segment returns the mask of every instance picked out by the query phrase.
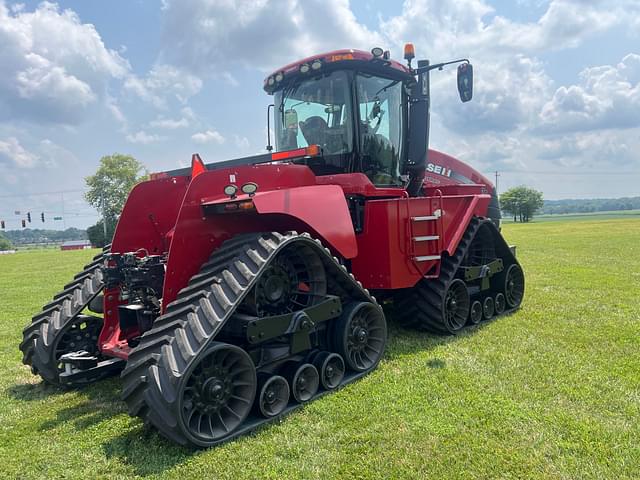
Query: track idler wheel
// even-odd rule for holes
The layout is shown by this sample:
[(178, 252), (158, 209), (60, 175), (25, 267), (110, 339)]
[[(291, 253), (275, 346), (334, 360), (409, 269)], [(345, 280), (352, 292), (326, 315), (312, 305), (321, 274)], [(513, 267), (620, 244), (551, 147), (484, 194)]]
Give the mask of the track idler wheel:
[(370, 302), (351, 303), (343, 312), (341, 316), (335, 323), (334, 338), (335, 349), (343, 358), (348, 367), (357, 372), (363, 372), (374, 368), (378, 363), (384, 352), (387, 334), (387, 327), (385, 318), (381, 310)]
[(262, 416), (269, 418), (276, 416), (282, 412), (288, 404), (290, 396), (290, 390), (288, 382), (284, 377), (277, 375), (266, 375), (261, 378), (258, 397), (258, 409)]
[(442, 306), (442, 316), (450, 332), (455, 332), (463, 328), (467, 321), (469, 315), (470, 301), (468, 290), (463, 280), (455, 279), (449, 285), (443, 299)]
[(482, 320), (483, 314), (483, 308), (482, 304), (479, 300), (475, 300), (472, 304), (470, 308), (469, 319), (471, 324), (475, 325), (479, 324)]
[(488, 296), (484, 299), (483, 304), (483, 313), (485, 320), (490, 320), (493, 316), (495, 312), (495, 307), (493, 297)]
[(287, 377), (291, 386), (291, 393), (294, 399), (299, 403), (303, 403), (312, 399), (318, 391), (320, 381), (318, 371), (314, 365), (310, 363), (296, 364), (298, 363), (291, 363), (285, 367)]
[(346, 367), (343, 359), (338, 353), (325, 352), (321, 352), (315, 356), (313, 363), (320, 375), (320, 381), (323, 388), (327, 390), (332, 390), (338, 387), (344, 378)]
[(505, 311), (506, 305), (506, 301), (505, 297), (502, 293), (498, 293), (495, 297), (494, 303), (495, 311), (496, 315), (500, 315)]
[(233, 433), (244, 421), (250, 412), (255, 399), (257, 383), (255, 367), (251, 358), (244, 350), (234, 345), (215, 342), (205, 350), (186, 373), (180, 385), (180, 427), (192, 443), (203, 446), (209, 445)]
[(511, 308), (515, 308), (519, 306), (522, 301), (524, 295), (525, 281), (523, 272), (519, 265), (513, 263), (508, 269), (505, 276), (505, 283), (504, 287), (506, 303)]

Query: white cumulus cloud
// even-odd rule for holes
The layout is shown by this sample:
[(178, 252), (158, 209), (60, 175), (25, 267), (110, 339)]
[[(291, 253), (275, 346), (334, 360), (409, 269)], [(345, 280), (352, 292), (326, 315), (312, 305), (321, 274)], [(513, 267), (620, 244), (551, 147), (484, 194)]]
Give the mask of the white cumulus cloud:
[(126, 135), (126, 140), (131, 143), (147, 145), (148, 144), (156, 143), (160, 141), (164, 140), (164, 138), (156, 134), (150, 134), (142, 130), (135, 133)]
[(0, 99), (0, 120), (11, 118), (24, 118), (37, 123), (60, 122), (73, 124), (82, 120), (95, 100), (104, 95), (110, 80), (123, 78), (130, 68), (128, 62), (115, 51), (107, 48), (93, 25), (82, 23), (76, 13), (68, 9), (62, 10), (54, 3), (43, 2), (31, 13), (23, 7), (8, 9), (4, 0), (0, 0)]
[(305, 56), (334, 48), (359, 47), (368, 49), (379, 42), (380, 36), (356, 20), (347, 0), (257, 0), (221, 1), (199, 0), (163, 0), (165, 23), (163, 35), (164, 56), (174, 64), (183, 66), (192, 71), (223, 76), (225, 80), (234, 79), (224, 70), (238, 64), (261, 69), (270, 69)]
[(15, 137), (10, 137), (4, 140), (0, 140), (0, 166), (5, 165), (10, 167), (25, 168), (34, 168), (39, 158), (38, 155), (26, 150)]
[(145, 77), (139, 77), (135, 75), (130, 75), (126, 80), (124, 84), (125, 90), (129, 91), (144, 101), (150, 103), (157, 108), (164, 109), (168, 107), (168, 101), (174, 99), (180, 103), (184, 104), (201, 90), (203, 82), (200, 78), (181, 69), (168, 64), (156, 64)]
[(221, 134), (215, 130), (210, 129), (205, 131), (196, 133), (191, 136), (191, 137), (194, 142), (202, 144), (211, 143), (223, 144), (225, 142), (225, 138)]
[(616, 65), (608, 65), (588, 68), (581, 72), (579, 84), (559, 87), (548, 102), (544, 106), (540, 114), (541, 128), (548, 131), (572, 131), (602, 129), (634, 128), (640, 126), (640, 55), (632, 53), (627, 55)]

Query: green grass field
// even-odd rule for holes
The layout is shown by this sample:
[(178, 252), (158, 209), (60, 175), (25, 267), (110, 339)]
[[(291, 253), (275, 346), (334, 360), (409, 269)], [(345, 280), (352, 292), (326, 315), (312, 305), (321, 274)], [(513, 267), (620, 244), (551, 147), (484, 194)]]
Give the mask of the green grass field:
[(117, 377), (80, 391), (63, 392), (41, 384), (20, 361), (21, 330), (31, 317), (95, 252), (61, 252), (49, 251), (0, 256), (0, 478), (113, 478), (148, 477), (177, 478), (548, 478), (638, 479), (640, 468), (640, 219), (629, 219), (506, 225), (503, 231), (509, 243), (515, 243), (529, 283), (523, 307), (518, 313), (492, 322), (457, 337), (437, 337), (392, 327), (387, 352), (379, 368), (366, 378), (316, 402), (253, 435), (211, 450), (197, 451), (177, 447), (127, 415), (119, 397), (121, 384)]
[[(535, 223), (553, 221), (563, 222), (581, 220), (581, 221), (588, 220), (592, 221), (597, 220), (626, 219), (634, 218), (636, 219), (640, 219), (640, 210), (626, 210), (622, 211), (608, 211), (585, 213), (563, 214), (543, 214), (537, 215), (531, 220)], [(505, 215), (503, 219), (503, 223), (513, 223), (513, 217)]]

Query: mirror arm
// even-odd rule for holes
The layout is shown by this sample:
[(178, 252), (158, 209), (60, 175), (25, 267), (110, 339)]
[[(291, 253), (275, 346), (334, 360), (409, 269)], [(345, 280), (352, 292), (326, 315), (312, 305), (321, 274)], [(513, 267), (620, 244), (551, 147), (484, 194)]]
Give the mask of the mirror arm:
[(269, 112), (270, 114), (270, 109), (275, 107), (275, 105), (273, 104), (269, 104), (267, 110), (267, 144), (266, 149), (269, 153), (273, 150), (273, 146), (271, 145), (270, 132), (270, 117)]
[(464, 58), (462, 59), (454, 60), (452, 61), (435, 64), (430, 65), (418, 68), (413, 70), (414, 74), (418, 75), (435, 69), (442, 70), (444, 66), (460, 63), (470, 63), (468, 59)]

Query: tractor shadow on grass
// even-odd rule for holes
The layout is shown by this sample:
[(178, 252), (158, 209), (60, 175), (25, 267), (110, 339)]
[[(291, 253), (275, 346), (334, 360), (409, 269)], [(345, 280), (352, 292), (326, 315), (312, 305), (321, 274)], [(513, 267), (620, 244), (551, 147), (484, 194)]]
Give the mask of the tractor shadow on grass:
[(185, 461), (198, 450), (180, 447), (162, 437), (152, 428), (144, 426), (139, 419), (128, 417), (125, 404), (121, 400), (122, 381), (117, 376), (80, 388), (63, 388), (51, 385), (45, 382), (16, 384), (6, 389), (6, 393), (16, 400), (24, 402), (46, 402), (48, 410), (54, 413), (36, 427), (39, 431), (45, 433), (61, 428), (82, 432), (101, 423), (111, 420), (118, 423), (123, 433), (117, 434), (100, 443), (95, 441), (95, 447), (101, 447), (107, 459), (117, 459), (124, 464), (131, 466), (137, 475), (146, 476), (161, 473)]
[(7, 388), (6, 393), (12, 398), (21, 401), (36, 401), (63, 395), (67, 391), (55, 386), (47, 384), (43, 380), (38, 383), (19, 383)]
[(200, 451), (193, 448), (183, 447), (171, 442), (163, 437), (154, 429), (136, 420), (139, 425), (103, 444), (103, 451), (107, 459), (116, 459), (120, 462), (133, 468), (136, 475), (143, 477), (159, 474), (184, 462)]
[(72, 402), (74, 405), (57, 410), (55, 417), (42, 423), (39, 428), (42, 432), (54, 429), (63, 424), (72, 424), (77, 431), (84, 430), (122, 413), (126, 413), (126, 409), (120, 400), (121, 382), (116, 378), (109, 378), (81, 389), (72, 390), (80, 393), (83, 401), (79, 402)]
[[(467, 326), (462, 332), (455, 335), (439, 335), (425, 331), (410, 329), (401, 326), (398, 322), (393, 320), (393, 317), (390, 312), (385, 312), (388, 320), (388, 339), (387, 346), (383, 360), (392, 360), (419, 352), (428, 352), (442, 346), (454, 343), (473, 336), (478, 332), (488, 327), (498, 319), (493, 319), (489, 321), (484, 321), (477, 325)], [(432, 358), (427, 362), (427, 366), (434, 369), (446, 367), (446, 362), (438, 358)]]
[[(13, 398), (24, 401), (41, 401), (49, 398), (56, 399), (68, 392), (80, 392), (84, 401), (74, 401), (72, 406), (60, 408), (53, 417), (40, 425), (40, 430), (46, 432), (64, 424), (71, 424), (76, 430), (81, 431), (114, 417), (126, 415), (126, 406), (120, 399), (122, 384), (118, 378), (111, 378), (78, 390), (65, 390), (48, 385), (43, 382), (36, 384), (18, 384), (6, 389)], [(113, 459), (132, 468), (135, 474), (144, 477), (161, 473), (187, 461), (193, 456), (206, 451), (178, 446), (160, 435), (153, 428), (143, 425), (140, 419), (127, 419), (128, 425), (121, 425), (122, 433), (108, 439), (101, 444), (106, 459)], [(463, 333), (456, 336), (439, 336), (423, 332), (401, 328), (388, 313), (389, 321), (389, 337), (388, 346), (383, 361), (391, 361), (420, 352), (429, 352), (442, 346), (468, 338), (493, 322), (484, 322), (478, 326), (469, 328)], [(428, 369), (447, 369), (446, 361), (434, 356), (425, 363)]]
[[(107, 458), (117, 457), (121, 462), (132, 467), (137, 475), (144, 477), (161, 473), (186, 461), (194, 455), (205, 454), (212, 449), (204, 450), (182, 447), (171, 442), (160, 435), (151, 427), (145, 426), (139, 422), (139, 426), (127, 431), (103, 445)], [(439, 336), (425, 332), (406, 329), (399, 326), (389, 314), (389, 339), (388, 348), (383, 361), (391, 361), (420, 352), (429, 352), (440, 346), (459, 341), (474, 335), (483, 328), (488, 326), (493, 322), (484, 322), (477, 326), (468, 328), (465, 332), (455, 336)], [(445, 360), (436, 357), (428, 359), (425, 366), (430, 369), (442, 369), (447, 368)], [(259, 429), (259, 431), (267, 430), (272, 427), (268, 425)], [(213, 451), (218, 447), (212, 447)]]
[[(48, 384), (45, 382), (16, 384), (6, 389), (7, 394), (16, 400), (32, 402), (48, 401), (55, 413), (55, 418), (51, 418), (45, 421), (39, 426), (39, 430), (44, 432), (54, 429), (63, 424), (72, 424), (77, 431), (83, 430), (121, 413), (125, 412), (125, 407), (119, 400), (121, 386), (118, 378), (112, 378), (81, 388), (64, 388)], [(55, 408), (59, 404), (66, 401), (65, 396), (71, 394), (77, 398), (69, 398), (67, 407)]]

